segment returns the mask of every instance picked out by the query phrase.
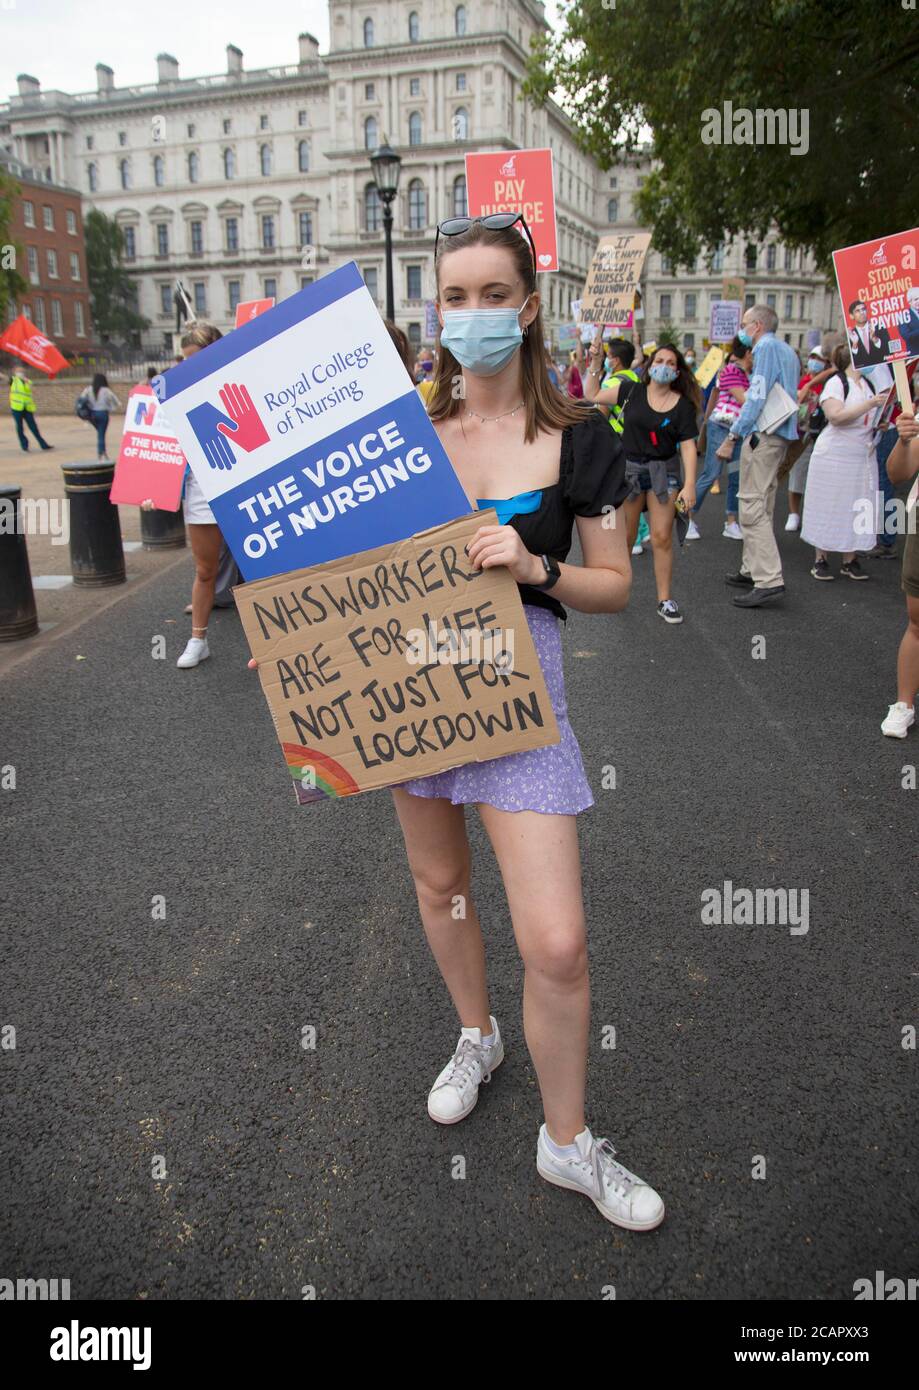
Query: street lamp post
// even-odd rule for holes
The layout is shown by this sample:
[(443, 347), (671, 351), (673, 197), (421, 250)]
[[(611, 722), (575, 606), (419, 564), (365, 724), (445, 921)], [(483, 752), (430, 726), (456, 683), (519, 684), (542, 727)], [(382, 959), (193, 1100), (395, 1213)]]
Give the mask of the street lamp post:
[(393, 221), (392, 204), (397, 195), (401, 163), (401, 157), (390, 146), (384, 134), (384, 142), (372, 155), (370, 161), (377, 190), (383, 205), (383, 215), (385, 239), (387, 282), (387, 316), (391, 321), (395, 320), (392, 248), (392, 227)]

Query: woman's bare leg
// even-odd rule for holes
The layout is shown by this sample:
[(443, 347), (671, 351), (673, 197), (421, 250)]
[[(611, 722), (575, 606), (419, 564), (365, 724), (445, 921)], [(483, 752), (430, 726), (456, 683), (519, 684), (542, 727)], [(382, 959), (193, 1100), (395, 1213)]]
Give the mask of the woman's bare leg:
[(219, 527), (213, 524), (189, 524), (188, 529), (196, 570), (192, 591), (192, 637), (202, 637), (206, 632), (209, 616), (213, 607), (215, 588), (222, 537)]
[(658, 603), (671, 598), (673, 560), (672, 543), (674, 519), (675, 514), (672, 499), (668, 499), (667, 503), (663, 503), (652, 491), (647, 496), (653, 560)]
[(919, 598), (907, 594), (906, 598), (908, 621), (898, 652), (897, 673), (898, 687), (897, 700), (910, 706), (914, 704), (919, 688)]

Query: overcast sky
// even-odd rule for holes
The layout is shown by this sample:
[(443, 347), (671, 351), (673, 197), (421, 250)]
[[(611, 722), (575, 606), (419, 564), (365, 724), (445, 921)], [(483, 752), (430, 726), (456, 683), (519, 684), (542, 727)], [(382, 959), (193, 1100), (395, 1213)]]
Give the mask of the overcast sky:
[[(105, 0), (0, 0), (0, 100), (16, 93), (16, 76), (23, 71), (39, 79), (43, 88), (77, 92), (96, 89), (95, 63), (104, 62), (114, 69), (117, 87), (156, 82), (156, 53), (166, 50), (178, 58), (180, 76), (191, 77), (225, 72), (225, 45), (232, 43), (242, 49), (247, 69), (297, 63), (297, 35), (304, 30), (316, 35), (323, 53), (329, 49), (328, 6), (325, 0), (271, 0), (264, 10), (250, 0), (158, 0), (146, 7), (134, 2), (123, 6)], [(546, 13), (554, 20), (556, 5), (549, 0)]]

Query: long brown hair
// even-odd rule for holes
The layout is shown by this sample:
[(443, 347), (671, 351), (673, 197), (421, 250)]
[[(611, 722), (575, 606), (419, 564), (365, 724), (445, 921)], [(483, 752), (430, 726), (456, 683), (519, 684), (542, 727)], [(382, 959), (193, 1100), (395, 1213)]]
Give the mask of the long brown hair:
[(650, 370), (659, 353), (666, 350), (672, 352), (677, 360), (678, 377), (673, 382), (669, 383), (670, 389), (687, 398), (697, 411), (701, 408), (702, 394), (694, 375), (680, 350), (672, 343), (663, 343), (656, 346), (650, 358), (645, 362), (640, 379), (646, 385), (651, 381)]
[[(541, 306), (535, 318), (525, 330), (520, 352), (524, 400), (526, 412), (525, 442), (532, 443), (540, 431), (548, 432), (583, 422), (592, 408), (563, 395), (552, 384), (548, 377)], [(537, 291), (537, 277), (529, 242), (513, 227), (501, 230), (488, 229), (476, 221), (467, 231), (455, 236), (442, 237), (435, 269), (439, 296), (442, 261), (451, 253), (474, 245), (501, 246), (509, 251), (529, 295)], [(451, 418), (460, 412), (462, 401), (455, 395), (454, 384), (463, 372), (455, 357), (442, 342), (438, 333), (437, 365), (428, 405), (429, 416), (435, 421)]]

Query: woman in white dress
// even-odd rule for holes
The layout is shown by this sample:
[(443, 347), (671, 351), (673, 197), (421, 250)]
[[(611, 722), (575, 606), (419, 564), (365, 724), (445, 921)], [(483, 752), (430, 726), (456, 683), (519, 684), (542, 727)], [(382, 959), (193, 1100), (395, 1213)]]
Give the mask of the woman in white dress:
[[(855, 553), (872, 549), (876, 533), (875, 519), (878, 505), (878, 475), (872, 428), (876, 410), (886, 398), (886, 393), (876, 394), (868, 382), (852, 367), (849, 348), (843, 344), (833, 350), (832, 361), (837, 373), (827, 381), (819, 400), (828, 423), (816, 439), (810, 461), (801, 527), (802, 540), (816, 548), (816, 558), (810, 574), (817, 580), (833, 580), (827, 557), (829, 553), (842, 553), (841, 575), (858, 581), (868, 578)], [(870, 527), (864, 521), (867, 506), (872, 512)]]
[[(223, 537), (212, 511), (202, 490), (190, 468), (186, 468), (184, 484), (184, 514), (195, 564), (195, 577), (192, 590), (192, 635), (177, 663), (180, 668), (194, 667), (209, 656), (207, 637), (207, 624), (213, 605)], [(181, 339), (182, 357), (187, 358), (220, 339), (223, 334), (213, 325), (197, 320), (187, 330)]]

